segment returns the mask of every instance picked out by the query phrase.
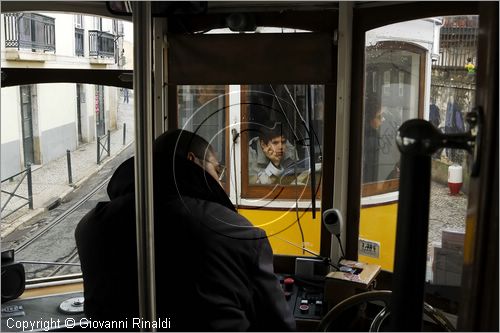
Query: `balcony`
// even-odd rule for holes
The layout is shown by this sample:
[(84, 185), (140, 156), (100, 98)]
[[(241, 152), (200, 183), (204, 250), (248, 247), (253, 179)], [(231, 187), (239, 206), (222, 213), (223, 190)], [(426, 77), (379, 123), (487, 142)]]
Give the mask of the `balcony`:
[(441, 28), (440, 35), (440, 56), (437, 62), (433, 64), (433, 68), (440, 67), (445, 67), (466, 70), (464, 66), (468, 63), (469, 59), (476, 59), (477, 55), (478, 37), (478, 26), (446, 26)]
[(32, 52), (55, 52), (55, 19), (47, 16), (33, 13), (6, 13), (4, 22), (5, 24), (5, 45), (6, 49), (29, 50)]
[(89, 57), (104, 58), (109, 61), (110, 57), (114, 63), (115, 53), (115, 35), (105, 32), (96, 30), (89, 30)]

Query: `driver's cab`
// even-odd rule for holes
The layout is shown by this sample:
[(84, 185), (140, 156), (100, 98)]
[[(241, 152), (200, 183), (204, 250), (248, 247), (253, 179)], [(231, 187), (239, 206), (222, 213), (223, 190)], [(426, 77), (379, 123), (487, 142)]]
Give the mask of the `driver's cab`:
[[(437, 3), (430, 6), (417, 2), (108, 2), (6, 2), (2, 7), (2, 127), (2, 330), (111, 329), (84, 317), (83, 283), (73, 236), (75, 225), (99, 201), (108, 200), (104, 185), (123, 160), (133, 155), (141, 162), (135, 176), (136, 192), (143, 201), (137, 207), (137, 227), (144, 237), (138, 237), (141, 317), (154, 320), (154, 269), (147, 251), (152, 246), (146, 232), (151, 228), (151, 174), (147, 173), (152, 140), (168, 129), (181, 128), (197, 133), (213, 145), (225, 170), (220, 175), (221, 184), (239, 213), (266, 231), (274, 253), (274, 268), (299, 331), (380, 329), (409, 330), (498, 330), (498, 283), (498, 98), (498, 3)], [(432, 109), (439, 116), (438, 131), (427, 126)], [(426, 149), (407, 148), (421, 141)], [(50, 181), (62, 173), (63, 179)]]

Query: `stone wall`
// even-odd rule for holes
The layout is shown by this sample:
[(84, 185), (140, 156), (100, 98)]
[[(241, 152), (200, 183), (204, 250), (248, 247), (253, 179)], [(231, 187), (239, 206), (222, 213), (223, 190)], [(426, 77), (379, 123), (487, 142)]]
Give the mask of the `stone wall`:
[(476, 86), (476, 74), (468, 73), (465, 67), (463, 68), (454, 68), (444, 67), (442, 68), (433, 68), (431, 80), (431, 100), (439, 107), (441, 119), (441, 124), (443, 127), (446, 117), (446, 111), (448, 102), (452, 99), (457, 103), (464, 117), (466, 112), (470, 111), (475, 104)]

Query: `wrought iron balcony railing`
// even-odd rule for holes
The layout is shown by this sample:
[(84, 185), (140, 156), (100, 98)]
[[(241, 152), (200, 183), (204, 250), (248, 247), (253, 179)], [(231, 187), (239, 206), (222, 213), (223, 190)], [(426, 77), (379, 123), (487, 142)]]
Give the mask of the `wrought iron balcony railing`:
[(111, 58), (115, 58), (115, 35), (105, 32), (96, 30), (89, 30), (89, 56)]
[(478, 27), (463, 26), (465, 27), (442, 27), (440, 33), (440, 57), (438, 62), (432, 66), (436, 67), (464, 68), (469, 61), (475, 60), (477, 56), (478, 34)]
[(4, 22), (5, 28), (5, 48), (30, 49), (33, 51), (55, 51), (55, 19), (47, 16), (33, 13), (6, 13)]

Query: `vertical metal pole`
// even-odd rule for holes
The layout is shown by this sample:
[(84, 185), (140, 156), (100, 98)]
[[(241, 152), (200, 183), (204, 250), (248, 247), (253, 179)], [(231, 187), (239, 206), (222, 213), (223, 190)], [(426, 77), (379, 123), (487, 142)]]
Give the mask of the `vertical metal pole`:
[(398, 131), (396, 142), (401, 153), (399, 196), (396, 237), (396, 247), (394, 263), (393, 288), (391, 299), (391, 331), (422, 331), (422, 324), (426, 267), (429, 214), (430, 186), (431, 176), (431, 156), (443, 142), (451, 140), (445, 138), (427, 121), (420, 119), (411, 119), (402, 124)]
[(100, 164), (100, 138), (101, 137), (97, 136), (97, 164)]
[(390, 331), (422, 331), (422, 325), (426, 267), (427, 247), (429, 223), (429, 212), (431, 169), (431, 155), (440, 148), (444, 147), (467, 150), (472, 153), (477, 139), (476, 134), (480, 132), (481, 114), (479, 110), (469, 116), (471, 126), (476, 128), (468, 133), (444, 135), (427, 121), (420, 119), (411, 119), (402, 124), (398, 131), (396, 142), (401, 153), (401, 168), (397, 222), (396, 247), (396, 252), (394, 264), (393, 289), (390, 308), (392, 321)]
[(308, 123), (308, 132), (310, 148), (309, 150), (310, 166), (310, 172), (311, 202), (312, 218), (315, 219), (316, 217), (316, 194), (315, 190), (316, 180), (315, 157), (315, 138), (313, 125), (312, 112), (314, 105), (311, 92), (313, 86), (309, 85), (307, 87), (307, 97), (308, 105), (307, 109)]
[(136, 149), (135, 162), (135, 186), (137, 245), (138, 263), (139, 313), (141, 318), (151, 321), (156, 320), (156, 294), (155, 275), (154, 228), (153, 193), (153, 170), (152, 166), (153, 156), (152, 152), (153, 138), (152, 103), (152, 86), (151, 41), (152, 37), (151, 30), (151, 3), (147, 1), (132, 1), (133, 11), (134, 45), (134, 92), (135, 102), (134, 106), (135, 122), (135, 145)]
[[(350, 151), (349, 136), (350, 136), (351, 88), (353, 28), (352, 26), (354, 2), (346, 1), (339, 1), (338, 32), (338, 42), (335, 51), (338, 55), (337, 60), (337, 76), (336, 95), (335, 120), (335, 128), (333, 142), (335, 142), (335, 147), (333, 147), (334, 157), (333, 166), (334, 164), (333, 187), (333, 207), (338, 208), (347, 214), (343, 217), (349, 220), (354, 219), (347, 208), (348, 195), (344, 195), (348, 192), (349, 173), (353, 171), (349, 168)], [(344, 223), (341, 232), (341, 239), (344, 244), (353, 243), (355, 249), (346, 248), (346, 252), (357, 253), (357, 241), (352, 242), (353, 239), (357, 240), (357, 231), (352, 228), (353, 223)], [(340, 248), (337, 242), (332, 242), (331, 259), (336, 263), (340, 257)], [(329, 144), (327, 138), (324, 144)], [(327, 155), (323, 152), (323, 158)], [(325, 117), (328, 112), (324, 111)], [(328, 170), (324, 168), (321, 170)]]
[(33, 209), (33, 201), (32, 182), (32, 175), (31, 164), (28, 164), (27, 169), (27, 179), (28, 191), (29, 209)]
[(126, 141), (126, 123), (124, 123), (123, 126), (123, 145), (125, 145)]
[(72, 180), (72, 175), (71, 158), (70, 151), (68, 148), (66, 151), (67, 161), (68, 177), (68, 181), (70, 185), (73, 183)]
[(422, 331), (422, 325), (426, 266), (428, 227), (431, 169), (431, 155), (404, 153), (401, 155), (399, 200), (396, 242), (396, 252), (394, 266), (393, 287), (392, 299), (391, 316), (394, 331)]
[(110, 156), (110, 130), (108, 130), (107, 133), (107, 155)]

